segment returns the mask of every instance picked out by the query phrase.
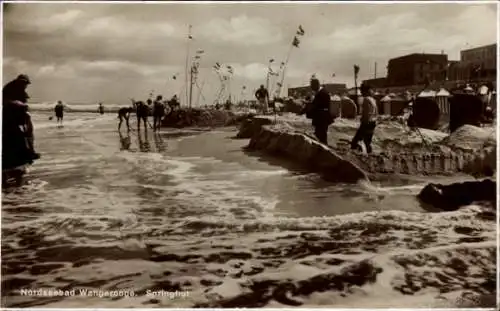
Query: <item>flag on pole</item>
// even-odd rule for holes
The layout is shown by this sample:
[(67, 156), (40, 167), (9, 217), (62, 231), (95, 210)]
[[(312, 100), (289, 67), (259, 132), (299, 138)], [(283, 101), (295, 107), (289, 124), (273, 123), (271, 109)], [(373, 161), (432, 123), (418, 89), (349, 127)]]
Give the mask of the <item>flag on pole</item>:
[(299, 48), (300, 41), (295, 35), (292, 43), (293, 46)]

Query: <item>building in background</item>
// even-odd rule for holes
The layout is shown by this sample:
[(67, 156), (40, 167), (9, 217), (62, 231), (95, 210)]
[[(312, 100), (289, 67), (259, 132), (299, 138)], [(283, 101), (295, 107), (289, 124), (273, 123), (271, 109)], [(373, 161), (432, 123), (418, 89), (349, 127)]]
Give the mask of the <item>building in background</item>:
[(442, 81), (446, 80), (448, 65), (448, 56), (445, 54), (432, 54), (414, 53), (389, 60), (387, 70), (387, 86), (401, 86), (410, 85), (425, 84), (427, 80), (432, 81)]
[(380, 78), (376, 78), (364, 80), (362, 82), (363, 84), (367, 84), (371, 87), (374, 88), (383, 88), (387, 86), (387, 79), (386, 77), (382, 77)]
[[(312, 93), (310, 86), (304, 86), (300, 87), (288, 88), (287, 96), (289, 97), (298, 98), (304, 98), (312, 94), (311, 91)], [(323, 87), (332, 95), (336, 94), (340, 95), (346, 92), (347, 88), (346, 84), (336, 83), (327, 83), (329, 84), (324, 84)]]
[(448, 64), (447, 80), (459, 80), (458, 78), (460, 74), (461, 70), (461, 66), (460, 61), (449, 61)]
[(460, 61), (452, 66), (450, 65), (449, 73), (448, 76), (449, 80), (468, 81), (496, 81), (497, 69), (497, 43), (468, 49), (460, 51)]

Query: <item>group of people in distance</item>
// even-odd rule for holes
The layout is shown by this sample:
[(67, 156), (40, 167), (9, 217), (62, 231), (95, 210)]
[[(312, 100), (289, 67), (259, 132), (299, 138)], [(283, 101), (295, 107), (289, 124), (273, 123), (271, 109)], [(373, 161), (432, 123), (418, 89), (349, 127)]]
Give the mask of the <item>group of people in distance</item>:
[(153, 125), (152, 127), (154, 131), (158, 131), (161, 126), (162, 120), (165, 115), (166, 106), (168, 105), (170, 112), (179, 107), (179, 102), (175, 94), (170, 101), (163, 100), (163, 95), (158, 95), (155, 100), (148, 99), (146, 102), (142, 101), (133, 101), (133, 107), (123, 107), (118, 110), (118, 116), (119, 120), (118, 129), (120, 131), (123, 121), (125, 121), (128, 131), (130, 131), (129, 117), (131, 113), (135, 112), (137, 117), (137, 127), (140, 131), (141, 120), (145, 130), (147, 130), (148, 122), (148, 118), (150, 114), (150, 111), (152, 111), (153, 119)]

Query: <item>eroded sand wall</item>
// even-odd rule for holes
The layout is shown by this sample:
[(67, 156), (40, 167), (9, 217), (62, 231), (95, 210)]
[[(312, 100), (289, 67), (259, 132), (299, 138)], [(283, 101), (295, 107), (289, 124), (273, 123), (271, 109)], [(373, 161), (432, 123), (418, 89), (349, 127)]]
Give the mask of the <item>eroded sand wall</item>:
[[(274, 123), (274, 119), (263, 116), (257, 116), (242, 123), (238, 137), (243, 138), (251, 138), (250, 145), (254, 148), (277, 154), (281, 153), (293, 158), (305, 165), (310, 165), (304, 162), (313, 162), (318, 161), (312, 157), (299, 156), (304, 148), (311, 149), (310, 145), (321, 145), (323, 149), (328, 149), (338, 157), (367, 173), (399, 174), (416, 175), (451, 175), (459, 173), (469, 174), (475, 176), (491, 176), (496, 170), (496, 141), (494, 136), (488, 134), (486, 130), (467, 125), (450, 136), (441, 135), (444, 139), (439, 138), (425, 143), (413, 143), (405, 145), (398, 145), (400, 142), (398, 138), (391, 139), (390, 130), (379, 135), (384, 136), (379, 148), (383, 151), (369, 155), (350, 152), (349, 148), (342, 147), (330, 149), (318, 143), (313, 137), (309, 137), (306, 133), (295, 130), (304, 126), (304, 122), (291, 118), (289, 122), (284, 118), (277, 118), (275, 126), (268, 126)], [(270, 143), (271, 137), (280, 136), (281, 144)], [(301, 143), (286, 143), (295, 141), (303, 136)], [(344, 133), (338, 135), (350, 136)], [(291, 136), (285, 139), (284, 136)]]
[(295, 132), (292, 127), (286, 124), (278, 124), (276, 125), (264, 125), (252, 137), (248, 146), (249, 150), (260, 150), (270, 154), (280, 155), (293, 160), (322, 174), (325, 179), (338, 182), (355, 183), (361, 180), (369, 180), (365, 171), (355, 164), (344, 159), (328, 147), (301, 133)]

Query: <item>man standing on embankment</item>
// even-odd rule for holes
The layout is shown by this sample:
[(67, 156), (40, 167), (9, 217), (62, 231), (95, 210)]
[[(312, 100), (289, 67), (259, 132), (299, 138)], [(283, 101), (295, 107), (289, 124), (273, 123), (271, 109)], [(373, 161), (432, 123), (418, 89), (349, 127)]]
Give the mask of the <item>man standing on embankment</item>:
[(361, 122), (359, 127), (351, 143), (351, 149), (356, 150), (360, 150), (361, 146), (359, 145), (359, 141), (363, 140), (366, 148), (366, 153), (371, 153), (372, 151), (371, 143), (376, 125), (376, 121), (378, 114), (378, 108), (375, 100), (372, 96), (371, 88), (366, 84), (362, 84), (360, 88), (362, 97), (363, 97), (362, 101)]
[(268, 108), (269, 96), (268, 90), (263, 86), (265, 85), (261, 85), (259, 89), (256, 91), (255, 96), (259, 103), (259, 107), (262, 109), (262, 113), (265, 114), (268, 112)]
[(311, 103), (307, 105), (305, 109), (306, 117), (312, 119), (312, 124), (315, 129), (315, 135), (321, 143), (328, 145), (327, 134), (329, 125), (333, 124), (334, 118), (330, 112), (330, 95), (326, 89), (321, 87), (318, 78), (313, 77), (310, 82), (311, 89), (314, 93), (314, 97)]

